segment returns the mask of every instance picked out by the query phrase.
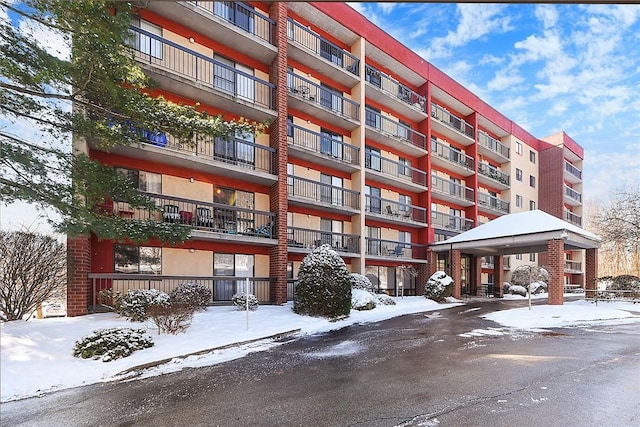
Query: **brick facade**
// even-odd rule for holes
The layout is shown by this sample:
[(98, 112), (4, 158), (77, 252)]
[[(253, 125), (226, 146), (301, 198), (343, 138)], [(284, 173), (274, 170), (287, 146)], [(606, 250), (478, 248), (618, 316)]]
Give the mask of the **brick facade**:
[(504, 294), (503, 293), (503, 287), (502, 285), (504, 281), (504, 259), (502, 255), (498, 255), (494, 257), (494, 285), (493, 289), (495, 298), (503, 298)]
[(593, 296), (594, 292), (597, 288), (598, 268), (598, 249), (587, 249), (585, 252), (585, 289), (587, 297)]
[(83, 315), (87, 315), (88, 307), (91, 303), (91, 293), (88, 275), (90, 271), (90, 238), (87, 236), (80, 236), (67, 239), (67, 316), (71, 317)]
[(547, 265), (549, 269), (548, 300), (550, 305), (563, 305), (564, 281), (564, 241), (561, 239), (548, 240), (547, 259)]
[(450, 275), (454, 282), (453, 297), (457, 298), (461, 297), (461, 250), (452, 250), (451, 253), (450, 269), (451, 269)]

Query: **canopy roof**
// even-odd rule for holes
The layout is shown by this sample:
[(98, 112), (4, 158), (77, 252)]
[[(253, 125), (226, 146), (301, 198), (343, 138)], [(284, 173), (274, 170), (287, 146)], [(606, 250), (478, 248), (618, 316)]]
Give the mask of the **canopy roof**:
[(481, 256), (543, 252), (547, 252), (547, 241), (555, 239), (563, 239), (565, 243), (565, 250), (591, 249), (600, 247), (601, 240), (598, 236), (583, 229), (540, 210), (533, 210), (503, 216), (447, 240), (435, 243), (430, 248), (436, 252), (442, 252), (454, 249), (458, 249), (465, 253)]

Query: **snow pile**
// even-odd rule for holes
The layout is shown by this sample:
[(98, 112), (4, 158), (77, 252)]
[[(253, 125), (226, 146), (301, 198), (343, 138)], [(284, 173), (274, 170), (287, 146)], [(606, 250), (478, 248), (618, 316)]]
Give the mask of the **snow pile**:
[(376, 308), (377, 303), (377, 299), (375, 295), (363, 289), (352, 289), (351, 293), (352, 295), (352, 300), (351, 307), (356, 310), (371, 310)]
[(426, 284), (424, 293), (425, 297), (437, 301), (443, 301), (445, 297), (451, 296), (454, 282), (452, 278), (442, 271), (437, 271), (429, 278)]

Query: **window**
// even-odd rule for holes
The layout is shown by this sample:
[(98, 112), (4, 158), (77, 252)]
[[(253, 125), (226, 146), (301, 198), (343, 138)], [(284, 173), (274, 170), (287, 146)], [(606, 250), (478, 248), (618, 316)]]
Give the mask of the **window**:
[(536, 178), (534, 176), (530, 175), (530, 186), (533, 188), (535, 188), (536, 184)]
[(536, 162), (536, 154), (535, 152), (530, 150), (529, 154), (530, 162), (535, 164)]
[(287, 117), (287, 135), (289, 138), (293, 138), (294, 134), (293, 121), (293, 116), (289, 115)]
[(218, 137), (214, 139), (214, 156), (217, 160), (221, 160), (224, 162), (253, 168), (255, 163), (255, 154), (254, 135), (250, 133), (244, 133), (237, 131), (235, 137)]
[(117, 245), (114, 245), (114, 271), (117, 273), (142, 274), (161, 274), (161, 248), (153, 247), (126, 245)]
[(229, 1), (225, 1), (221, 2), (214, 2), (214, 14), (239, 27), (252, 34), (254, 30), (253, 13), (253, 8), (243, 3), (237, 5)]
[(529, 256), (529, 261), (531, 262), (535, 262), (536, 260), (536, 254), (534, 253), (530, 253)]
[[(245, 280), (241, 278), (250, 278), (254, 276), (254, 255), (221, 253), (214, 253), (214, 259), (213, 264), (214, 276), (221, 277), (228, 276), (234, 279), (222, 279), (218, 278), (214, 279), (214, 293), (213, 297), (214, 301), (229, 300), (236, 292), (244, 291)], [(252, 284), (250, 280), (250, 291), (256, 295), (256, 290), (251, 288)]]
[(522, 196), (518, 195), (516, 195), (516, 207), (522, 207), (523, 203), (523, 200)]
[[(134, 34), (133, 47), (138, 51), (144, 54), (149, 55), (154, 58), (162, 60), (163, 56), (163, 46), (162, 41), (158, 38), (136, 31)], [(162, 28), (147, 21), (137, 18), (133, 19), (133, 25), (138, 27), (142, 30), (155, 36), (162, 37)]]
[(342, 49), (337, 47), (326, 41), (321, 39), (320, 42), (320, 55), (324, 58), (341, 67), (343, 63), (343, 53)]
[(518, 155), (522, 155), (522, 152), (523, 148), (522, 143), (516, 141), (515, 146), (516, 144), (516, 152)]
[(377, 187), (372, 187), (368, 185), (365, 185), (365, 196), (369, 196), (367, 202), (368, 203), (367, 207), (369, 212), (376, 213), (380, 214), (382, 210), (381, 206), (381, 189)]
[(320, 177), (321, 191), (321, 201), (326, 203), (330, 203), (334, 205), (341, 206), (343, 205), (343, 194), (342, 190), (343, 184), (343, 180), (342, 178), (329, 175), (322, 173)]
[(454, 230), (461, 230), (462, 228), (462, 218), (461, 220), (462, 211), (456, 209), (450, 208), (449, 219), (449, 228), (453, 229)]
[(516, 254), (515, 256), (516, 260), (522, 260), (522, 254)]
[(343, 136), (331, 131), (324, 128), (321, 128), (320, 152), (324, 154), (331, 155), (332, 157), (341, 158), (343, 157), (343, 147), (342, 143), (343, 139)]
[(287, 278), (288, 280), (292, 280), (294, 279), (294, 275), (293, 262), (287, 262)]
[(437, 203), (431, 203), (431, 217), (434, 219), (438, 217)]
[(412, 175), (410, 167), (411, 167), (411, 161), (407, 159), (400, 157), (398, 163), (398, 173), (399, 175), (410, 176)]
[(294, 195), (294, 175), (293, 177), (294, 171), (294, 165), (289, 163), (287, 165), (287, 174), (288, 194), (290, 195)]
[(381, 129), (381, 110), (371, 106), (366, 105), (365, 114), (365, 123), (366, 125), (377, 129)]
[(371, 255), (379, 255), (382, 253), (381, 248), (381, 243), (380, 239), (381, 233), (381, 228), (379, 227), (366, 226), (367, 238), (367, 253)]
[(381, 171), (381, 150), (369, 147), (365, 147), (365, 167), (377, 171)]
[(535, 210), (536, 208), (536, 202), (534, 201), (530, 201), (530, 204), (529, 209), (531, 210)]
[(322, 82), (320, 92), (320, 104), (325, 107), (330, 109), (335, 112), (342, 113), (342, 92), (335, 89), (323, 83)]
[(370, 82), (373, 85), (379, 88), (381, 87), (381, 73), (377, 70), (374, 69), (370, 67), (366, 67), (365, 77), (366, 81)]
[(411, 134), (411, 124), (405, 121), (401, 120), (399, 120), (398, 129), (398, 137), (399, 137), (405, 140), (409, 140), (410, 139), (409, 135)]
[(521, 169), (517, 168), (516, 169), (516, 180), (522, 182), (523, 178), (523, 171)]
[(162, 194), (162, 175), (160, 174), (144, 171), (116, 167), (115, 170), (123, 174), (129, 178), (135, 188), (136, 187), (140, 191), (157, 194)]
[(399, 201), (400, 205), (399, 207), (399, 211), (402, 216), (409, 217), (411, 216), (412, 212), (411, 204), (412, 202), (411, 196), (400, 194), (399, 197)]

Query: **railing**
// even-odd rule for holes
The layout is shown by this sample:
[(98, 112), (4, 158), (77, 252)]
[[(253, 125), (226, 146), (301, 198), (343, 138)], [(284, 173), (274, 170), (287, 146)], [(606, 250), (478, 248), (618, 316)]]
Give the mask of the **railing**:
[(478, 173), (482, 175), (497, 181), (505, 185), (510, 185), (510, 175), (493, 166), (489, 164), (480, 162), (478, 165)]
[(443, 179), (432, 173), (431, 180), (431, 190), (443, 194), (452, 196), (455, 198), (469, 202), (474, 202), (474, 190), (471, 188), (463, 185), (459, 183)]
[(426, 150), (426, 139), (425, 135), (412, 129), (409, 127), (397, 121), (392, 120), (378, 112), (366, 107), (365, 108), (365, 125), (387, 136), (400, 139), (413, 145)]
[(354, 165), (359, 165), (359, 152), (360, 148), (332, 138), (330, 135), (324, 135), (293, 124), (289, 122), (288, 127), (289, 143), (295, 146), (301, 147), (336, 158)]
[(342, 48), (329, 41), (305, 27), (291, 18), (288, 18), (287, 27), (287, 34), (289, 39), (304, 47), (341, 68), (356, 76), (359, 76), (359, 59)]
[(484, 206), (499, 211), (503, 213), (509, 213), (510, 202), (500, 199), (497, 197), (486, 193), (478, 192), (478, 201), (479, 205)]
[(141, 192), (154, 203), (157, 209), (152, 211), (140, 209), (133, 209), (125, 202), (113, 201), (113, 213), (127, 219), (144, 220), (185, 224), (195, 229), (232, 234), (237, 234), (267, 238), (273, 238), (273, 226), (275, 218), (275, 213), (252, 210), (218, 203), (198, 201), (177, 197)]
[(597, 307), (598, 301), (627, 301), (636, 303), (636, 302), (640, 301), (640, 290), (603, 290), (585, 289), (585, 300), (591, 300), (595, 302)]
[(484, 256), (486, 257), (482, 257), (481, 266), (483, 268), (490, 269), (494, 268), (494, 257), (492, 256)]
[(425, 208), (417, 206), (402, 203), (382, 198), (365, 195), (365, 211), (369, 213), (378, 214), (400, 219), (403, 220), (410, 220), (427, 224), (427, 212)]
[(577, 215), (570, 211), (565, 209), (565, 220), (576, 225), (581, 226), (581, 216)]
[(330, 89), (321, 86), (309, 80), (288, 71), (288, 76), (287, 80), (289, 92), (293, 94), (301, 97), (309, 102), (317, 104), (331, 111), (336, 114), (346, 117), (353, 120), (359, 120), (359, 104)]
[(474, 158), (458, 150), (456, 150), (432, 138), (431, 141), (431, 150), (432, 154), (444, 159), (450, 162), (461, 166), (469, 170), (474, 170)]
[(404, 163), (390, 160), (374, 152), (369, 149), (365, 149), (365, 168), (371, 170), (380, 172), (384, 174), (420, 185), (427, 186), (426, 173), (423, 171), (412, 167)]
[[(89, 273), (88, 277), (91, 282), (92, 296), (92, 305), (94, 309), (100, 301), (99, 295), (101, 291), (110, 290), (113, 296), (125, 294), (130, 289), (156, 289), (168, 294), (180, 284), (187, 282), (197, 283), (207, 286), (212, 292), (212, 299), (208, 302), (225, 301), (231, 301), (233, 295), (239, 292), (245, 292), (247, 277), (227, 276), (211, 276), (207, 277), (195, 276), (176, 276), (115, 273)], [(249, 277), (249, 292), (255, 295), (261, 303), (270, 303), (270, 286), (274, 279), (270, 278)], [(111, 306), (114, 301), (104, 301)]]
[(321, 202), (341, 207), (355, 209), (359, 209), (359, 192), (357, 191), (346, 189), (328, 184), (320, 183), (316, 181), (304, 178), (288, 175), (288, 195), (291, 197), (298, 197), (317, 202)]
[(372, 66), (365, 64), (365, 80), (374, 86), (378, 87), (381, 91), (397, 98), (409, 105), (417, 108), (421, 111), (426, 113), (426, 98), (418, 94), (398, 81), (374, 68)]
[(273, 93), (274, 85), (215, 60), (209, 57), (139, 28), (129, 27), (133, 36), (131, 44), (136, 59), (169, 70), (174, 74), (180, 75), (209, 86), (215, 90), (234, 97), (240, 100), (273, 110)]
[(510, 148), (500, 142), (479, 129), (478, 134), (478, 143), (483, 146), (496, 153), (508, 159), (510, 158)]
[(564, 271), (567, 272), (581, 272), (582, 270), (582, 263), (577, 261), (573, 261), (565, 260), (564, 267)]
[(567, 161), (565, 159), (565, 170), (572, 175), (581, 180), (582, 178), (582, 174), (581, 170), (576, 167)]
[(564, 194), (568, 197), (581, 203), (582, 202), (582, 198), (580, 193), (565, 185), (564, 188)]
[(474, 131), (474, 127), (462, 119), (452, 114), (444, 108), (432, 102), (431, 107), (431, 116), (444, 124), (465, 135), (475, 140)]
[(453, 231), (460, 232), (470, 230), (473, 226), (473, 221), (465, 218), (440, 212), (431, 212), (431, 225), (438, 228), (444, 229), (448, 229)]
[(378, 239), (366, 237), (365, 242), (366, 249), (365, 250), (366, 255), (415, 259), (425, 259), (426, 253), (426, 246), (419, 244), (388, 240)]
[(239, 28), (255, 36), (273, 44), (273, 33), (275, 26), (275, 21), (257, 12), (253, 9), (240, 2), (191, 1), (190, 3), (219, 17)]
[(316, 229), (309, 229), (293, 227), (288, 227), (287, 236), (287, 243), (290, 248), (314, 248), (322, 245), (327, 244), (336, 250), (341, 252), (360, 253), (360, 236), (351, 234), (338, 233), (330, 231), (320, 231)]

